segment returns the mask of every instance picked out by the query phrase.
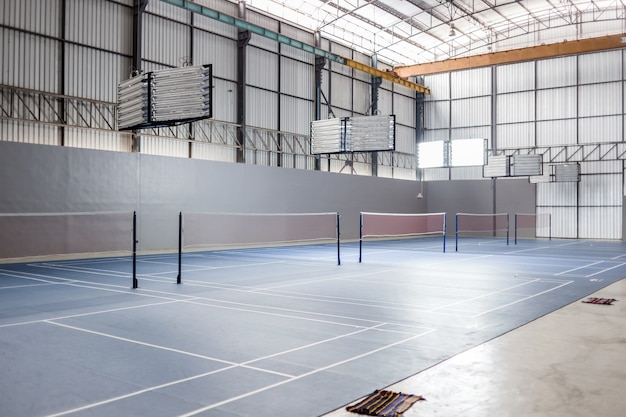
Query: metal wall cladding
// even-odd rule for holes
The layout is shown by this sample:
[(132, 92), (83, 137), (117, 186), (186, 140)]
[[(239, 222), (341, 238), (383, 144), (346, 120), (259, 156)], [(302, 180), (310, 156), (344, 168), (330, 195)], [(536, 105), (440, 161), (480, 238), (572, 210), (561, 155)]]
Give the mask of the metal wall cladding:
[(385, 115), (389, 115), (394, 114), (394, 104), (393, 97), (394, 95), (392, 91), (382, 88), (378, 88), (378, 97), (377, 106), (379, 113)]
[(400, 124), (408, 126), (414, 128), (416, 125), (416, 114), (417, 108), (415, 99), (401, 94), (393, 94), (394, 103), (393, 107), (396, 120), (396, 124)]
[(560, 88), (541, 90), (537, 91), (537, 120), (545, 120), (571, 118), (576, 117), (577, 109), (577, 87), (564, 87)]
[(482, 97), (454, 100), (451, 103), (451, 127), (462, 127), (488, 125), (491, 123), (491, 96)]
[(496, 91), (499, 93), (507, 93), (534, 90), (535, 88), (535, 62), (523, 62), (521, 63), (503, 65), (496, 67)]
[(621, 206), (622, 202), (622, 179), (620, 174), (594, 174), (590, 175), (581, 175), (581, 180), (579, 184), (579, 204), (582, 206)]
[[(189, 23), (190, 12), (183, 8), (175, 6), (171, 4), (159, 1), (148, 1), (146, 9), (146, 12), (160, 16), (164, 17), (170, 20), (174, 20), (183, 23)], [(79, 1), (81, 0), (74, 0)]]
[(131, 77), (131, 59), (121, 55), (69, 43), (66, 47), (65, 60), (65, 94), (72, 96), (102, 101), (117, 102), (117, 87), (120, 82)]
[(59, 53), (62, 43), (49, 39), (45, 39), (37, 35), (20, 32), (3, 27), (0, 31), (1, 43), (1, 65), (3, 69), (0, 73), (0, 84), (54, 93), (59, 93), (60, 82), (59, 75)]
[(429, 130), (436, 129), (447, 129), (450, 125), (450, 101), (432, 101), (424, 103), (424, 128)]
[(575, 144), (577, 143), (577, 121), (574, 119), (568, 119), (566, 120), (554, 120), (539, 122), (536, 123), (537, 139), (537, 145), (540, 146)]
[(622, 221), (622, 208), (621, 207), (581, 207), (579, 210), (579, 238), (586, 239), (621, 239)]
[[(313, 32), (305, 30), (301, 28), (296, 27), (286, 23), (281, 23), (280, 28), (280, 33), (288, 37), (299, 41), (309, 45), (314, 45), (315, 41), (315, 37)], [(290, 48), (303, 53), (310, 56), (311, 54), (305, 52), (294, 48)]]
[(278, 68), (279, 56), (275, 54), (259, 48), (249, 46), (246, 48), (247, 56), (247, 65), (246, 78), (247, 84), (274, 91), (278, 91)]
[(526, 92), (510, 93), (497, 95), (496, 100), (496, 115), (497, 123), (512, 123), (534, 121), (535, 119), (535, 94), (532, 90)]
[(313, 66), (315, 62), (315, 55), (300, 49), (288, 45), (280, 44), (280, 55), (283, 57), (294, 59), (294, 60), (307, 63)]
[(569, 57), (564, 57), (542, 60), (537, 61), (537, 88), (540, 89), (576, 85), (577, 73), (576, 56), (567, 56)]
[(66, 128), (64, 135), (64, 144), (69, 147), (93, 149), (122, 152), (131, 152), (133, 143), (132, 134), (124, 132), (110, 131), (111, 132), (72, 128)]
[(432, 141), (439, 141), (448, 140), (450, 137), (450, 129), (447, 128), (443, 129), (430, 129), (423, 132), (421, 141), (427, 142)]
[(425, 96), (425, 101), (431, 101), (446, 100), (450, 99), (450, 73), (442, 73), (438, 74), (429, 75), (424, 77), (424, 85), (430, 89), (431, 94)]
[[(245, 20), (255, 25), (260, 26), (274, 32), (278, 33), (280, 30), (280, 23), (275, 19), (263, 14), (248, 9), (246, 12), (246, 16)], [(279, 45), (277, 41), (253, 34), (249, 44), (250, 45), (274, 52), (278, 52)]]
[[(198, 29), (207, 31), (214, 34), (230, 39), (237, 39), (238, 30), (235, 26), (207, 17), (196, 14), (193, 14), (193, 20), (194, 26)], [(233, 3), (221, 1), (220, 4), (233, 6), (235, 12), (225, 12), (232, 16), (237, 16), (237, 5)], [(215, 10), (215, 7), (209, 7)]]
[(144, 154), (165, 156), (187, 158), (189, 155), (189, 142), (185, 140), (148, 136), (141, 136), (140, 140), (141, 142), (141, 153)]
[(450, 75), (451, 87), (451, 99), (474, 97), (486, 95), (490, 95), (492, 91), (492, 67), (485, 67), (483, 68), (479, 68), (452, 72)]
[[(551, 214), (551, 233), (552, 237), (561, 238), (578, 238), (578, 211), (575, 206), (569, 207), (541, 207), (537, 206), (537, 212), (543, 214)], [(537, 184), (538, 186), (545, 184)]]
[[(311, 123), (314, 117), (315, 105), (313, 101), (298, 98), (289, 96), (281, 95), (280, 100), (280, 130), (284, 132), (296, 133), (309, 136)], [(305, 152), (309, 152), (307, 148)]]
[(278, 130), (278, 94), (275, 92), (248, 86), (246, 89), (246, 118), (247, 125), (269, 129)]
[(352, 78), (336, 73), (331, 73), (330, 86), (330, 97), (327, 96), (333, 109), (338, 107), (347, 110), (352, 110), (353, 102), (353, 97)]
[(48, 145), (61, 145), (61, 137), (59, 133), (60, 128), (56, 126), (24, 122), (15, 120), (0, 120), (0, 140), (3, 141)]
[(606, 83), (587, 85), (583, 85), (578, 88), (578, 114), (580, 117), (618, 114), (623, 114), (622, 105), (622, 82), (611, 82)]
[(494, 148), (526, 148), (535, 146), (535, 124), (531, 122), (529, 123), (519, 123), (500, 125), (496, 126), (496, 143)]
[(213, 110), (213, 115), (212, 119), (225, 121), (233, 123), (237, 123), (237, 86), (236, 82), (214, 78), (213, 81), (214, 88), (213, 89), (213, 97), (214, 101)]
[(416, 133), (414, 128), (396, 124), (396, 144), (395, 151), (407, 154), (411, 154), (415, 155), (417, 151), (416, 139), (415, 138)]
[(425, 169), (421, 169), (421, 179), (424, 181), (445, 181), (450, 179), (450, 175), (449, 168), (429, 168)]
[(45, 1), (37, 0), (5, 0), (0, 3), (0, 24), (7, 27), (12, 27), (35, 33), (53, 37), (60, 37), (61, 31), (59, 26), (61, 10), (59, 0), (49, 0)]
[(580, 171), (582, 175), (589, 174), (596, 174), (600, 173), (605, 174), (621, 174), (623, 167), (623, 161), (619, 160), (596, 161), (580, 162)]
[(623, 50), (612, 51), (580, 55), (578, 59), (578, 83), (585, 84), (606, 82), (615, 81), (621, 81), (622, 77), (622, 69), (623, 65), (622, 58)]
[(121, 54), (132, 55), (133, 9), (115, 2), (98, 0), (67, 0), (66, 7), (67, 11), (65, 32), (67, 40)]
[(491, 140), (491, 126), (478, 126), (476, 127), (467, 127), (455, 128), (450, 130), (450, 139), (467, 139), (478, 138)]
[(142, 49), (142, 58), (151, 61), (164, 65), (172, 67), (180, 67), (190, 60), (191, 56), (190, 43), (190, 28), (184, 24), (169, 20), (165, 18), (150, 14), (144, 14), (143, 18)]
[(353, 91), (353, 102), (352, 106), (354, 113), (360, 115), (364, 115), (371, 114), (370, 112), (372, 100), (371, 97), (371, 84), (360, 81), (356, 79), (352, 81)]
[(450, 168), (450, 180), (462, 180), (479, 179), (483, 179), (483, 166), (467, 166), (465, 167), (456, 167)]
[(211, 143), (201, 142), (194, 142), (192, 144), (192, 156), (194, 159), (198, 159), (227, 162), (236, 162), (237, 157), (235, 148)]
[(212, 33), (201, 30), (195, 29), (193, 33), (194, 37), (193, 48), (193, 61), (194, 65), (204, 65), (211, 64), (214, 79), (219, 78), (236, 81), (237, 75), (237, 41)]
[(572, 183), (566, 182), (558, 183), (537, 183), (537, 206), (570, 207), (576, 207), (577, 201), (577, 183)]
[(622, 128), (623, 116), (610, 116), (586, 118), (579, 119), (578, 124), (578, 143), (591, 143), (614, 142), (622, 142)]

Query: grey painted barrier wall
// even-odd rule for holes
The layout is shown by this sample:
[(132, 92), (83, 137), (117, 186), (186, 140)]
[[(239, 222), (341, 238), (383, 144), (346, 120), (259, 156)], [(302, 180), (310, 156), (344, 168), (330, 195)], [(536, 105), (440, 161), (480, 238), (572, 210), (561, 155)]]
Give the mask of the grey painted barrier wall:
[[(271, 167), (167, 157), (5, 142), (0, 142), (0, 213), (87, 213), (103, 211), (138, 211), (138, 250), (172, 250), (178, 246), (178, 212), (289, 213), (337, 212), (341, 215), (341, 240), (358, 239), (360, 211), (402, 213), (449, 212), (449, 223), (456, 212), (492, 213), (492, 209), (534, 212), (534, 187), (525, 180), (505, 180), (500, 180), (452, 181), (425, 183), (423, 188), (418, 182)], [(0, 245), (10, 245), (12, 237), (6, 238)], [(454, 233), (453, 224), (448, 223), (448, 233)], [(416, 198), (419, 191), (424, 191), (424, 198)], [(99, 231), (93, 230), (95, 240)]]

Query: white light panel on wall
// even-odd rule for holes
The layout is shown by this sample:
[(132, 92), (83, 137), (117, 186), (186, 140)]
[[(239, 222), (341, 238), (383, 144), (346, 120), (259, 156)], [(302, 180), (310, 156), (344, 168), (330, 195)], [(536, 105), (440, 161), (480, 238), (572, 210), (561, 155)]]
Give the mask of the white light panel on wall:
[(485, 164), (486, 139), (456, 139), (450, 141), (450, 167), (473, 166), (480, 166)]
[(445, 167), (445, 159), (444, 155), (445, 143), (442, 141), (432, 141), (430, 142), (420, 142), (418, 145), (418, 168), (426, 168)]

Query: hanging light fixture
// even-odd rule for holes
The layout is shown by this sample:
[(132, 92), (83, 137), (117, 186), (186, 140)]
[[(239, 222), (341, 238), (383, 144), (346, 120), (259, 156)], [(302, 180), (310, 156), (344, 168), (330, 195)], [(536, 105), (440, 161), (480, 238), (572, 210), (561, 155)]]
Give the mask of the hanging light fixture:
[(452, 37), (456, 36), (456, 33), (454, 28), (454, 24), (452, 22), (450, 25), (450, 29), (449, 36)]

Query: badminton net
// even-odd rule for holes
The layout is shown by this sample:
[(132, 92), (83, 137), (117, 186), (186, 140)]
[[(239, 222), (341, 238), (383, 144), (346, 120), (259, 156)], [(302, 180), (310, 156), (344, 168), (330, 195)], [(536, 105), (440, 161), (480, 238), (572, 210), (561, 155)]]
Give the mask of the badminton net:
[(443, 242), (443, 252), (445, 252), (446, 213), (422, 213), (412, 214), (390, 213), (360, 212), (359, 262), (362, 262), (362, 248), (364, 239), (368, 238), (387, 239), (416, 237), (427, 235), (441, 235)]
[(136, 288), (136, 214), (132, 212), (80, 212), (76, 213), (14, 213), (0, 214), (0, 259), (7, 261), (28, 258), (72, 258), (89, 256), (100, 257), (133, 255), (133, 288)]
[(551, 215), (548, 213), (515, 213), (514, 218), (514, 241), (516, 245), (519, 239), (528, 239), (547, 238), (551, 241)]
[(506, 244), (509, 245), (509, 217), (508, 213), (485, 214), (471, 213), (456, 213), (456, 250), (458, 250), (459, 237), (486, 238), (506, 238)]
[(181, 212), (179, 216), (179, 260), (178, 283), (181, 283), (182, 253), (186, 250), (202, 250), (266, 246), (278, 246), (311, 243), (324, 243), (337, 242), (337, 260), (340, 265), (339, 226), (339, 213), (233, 213)]

